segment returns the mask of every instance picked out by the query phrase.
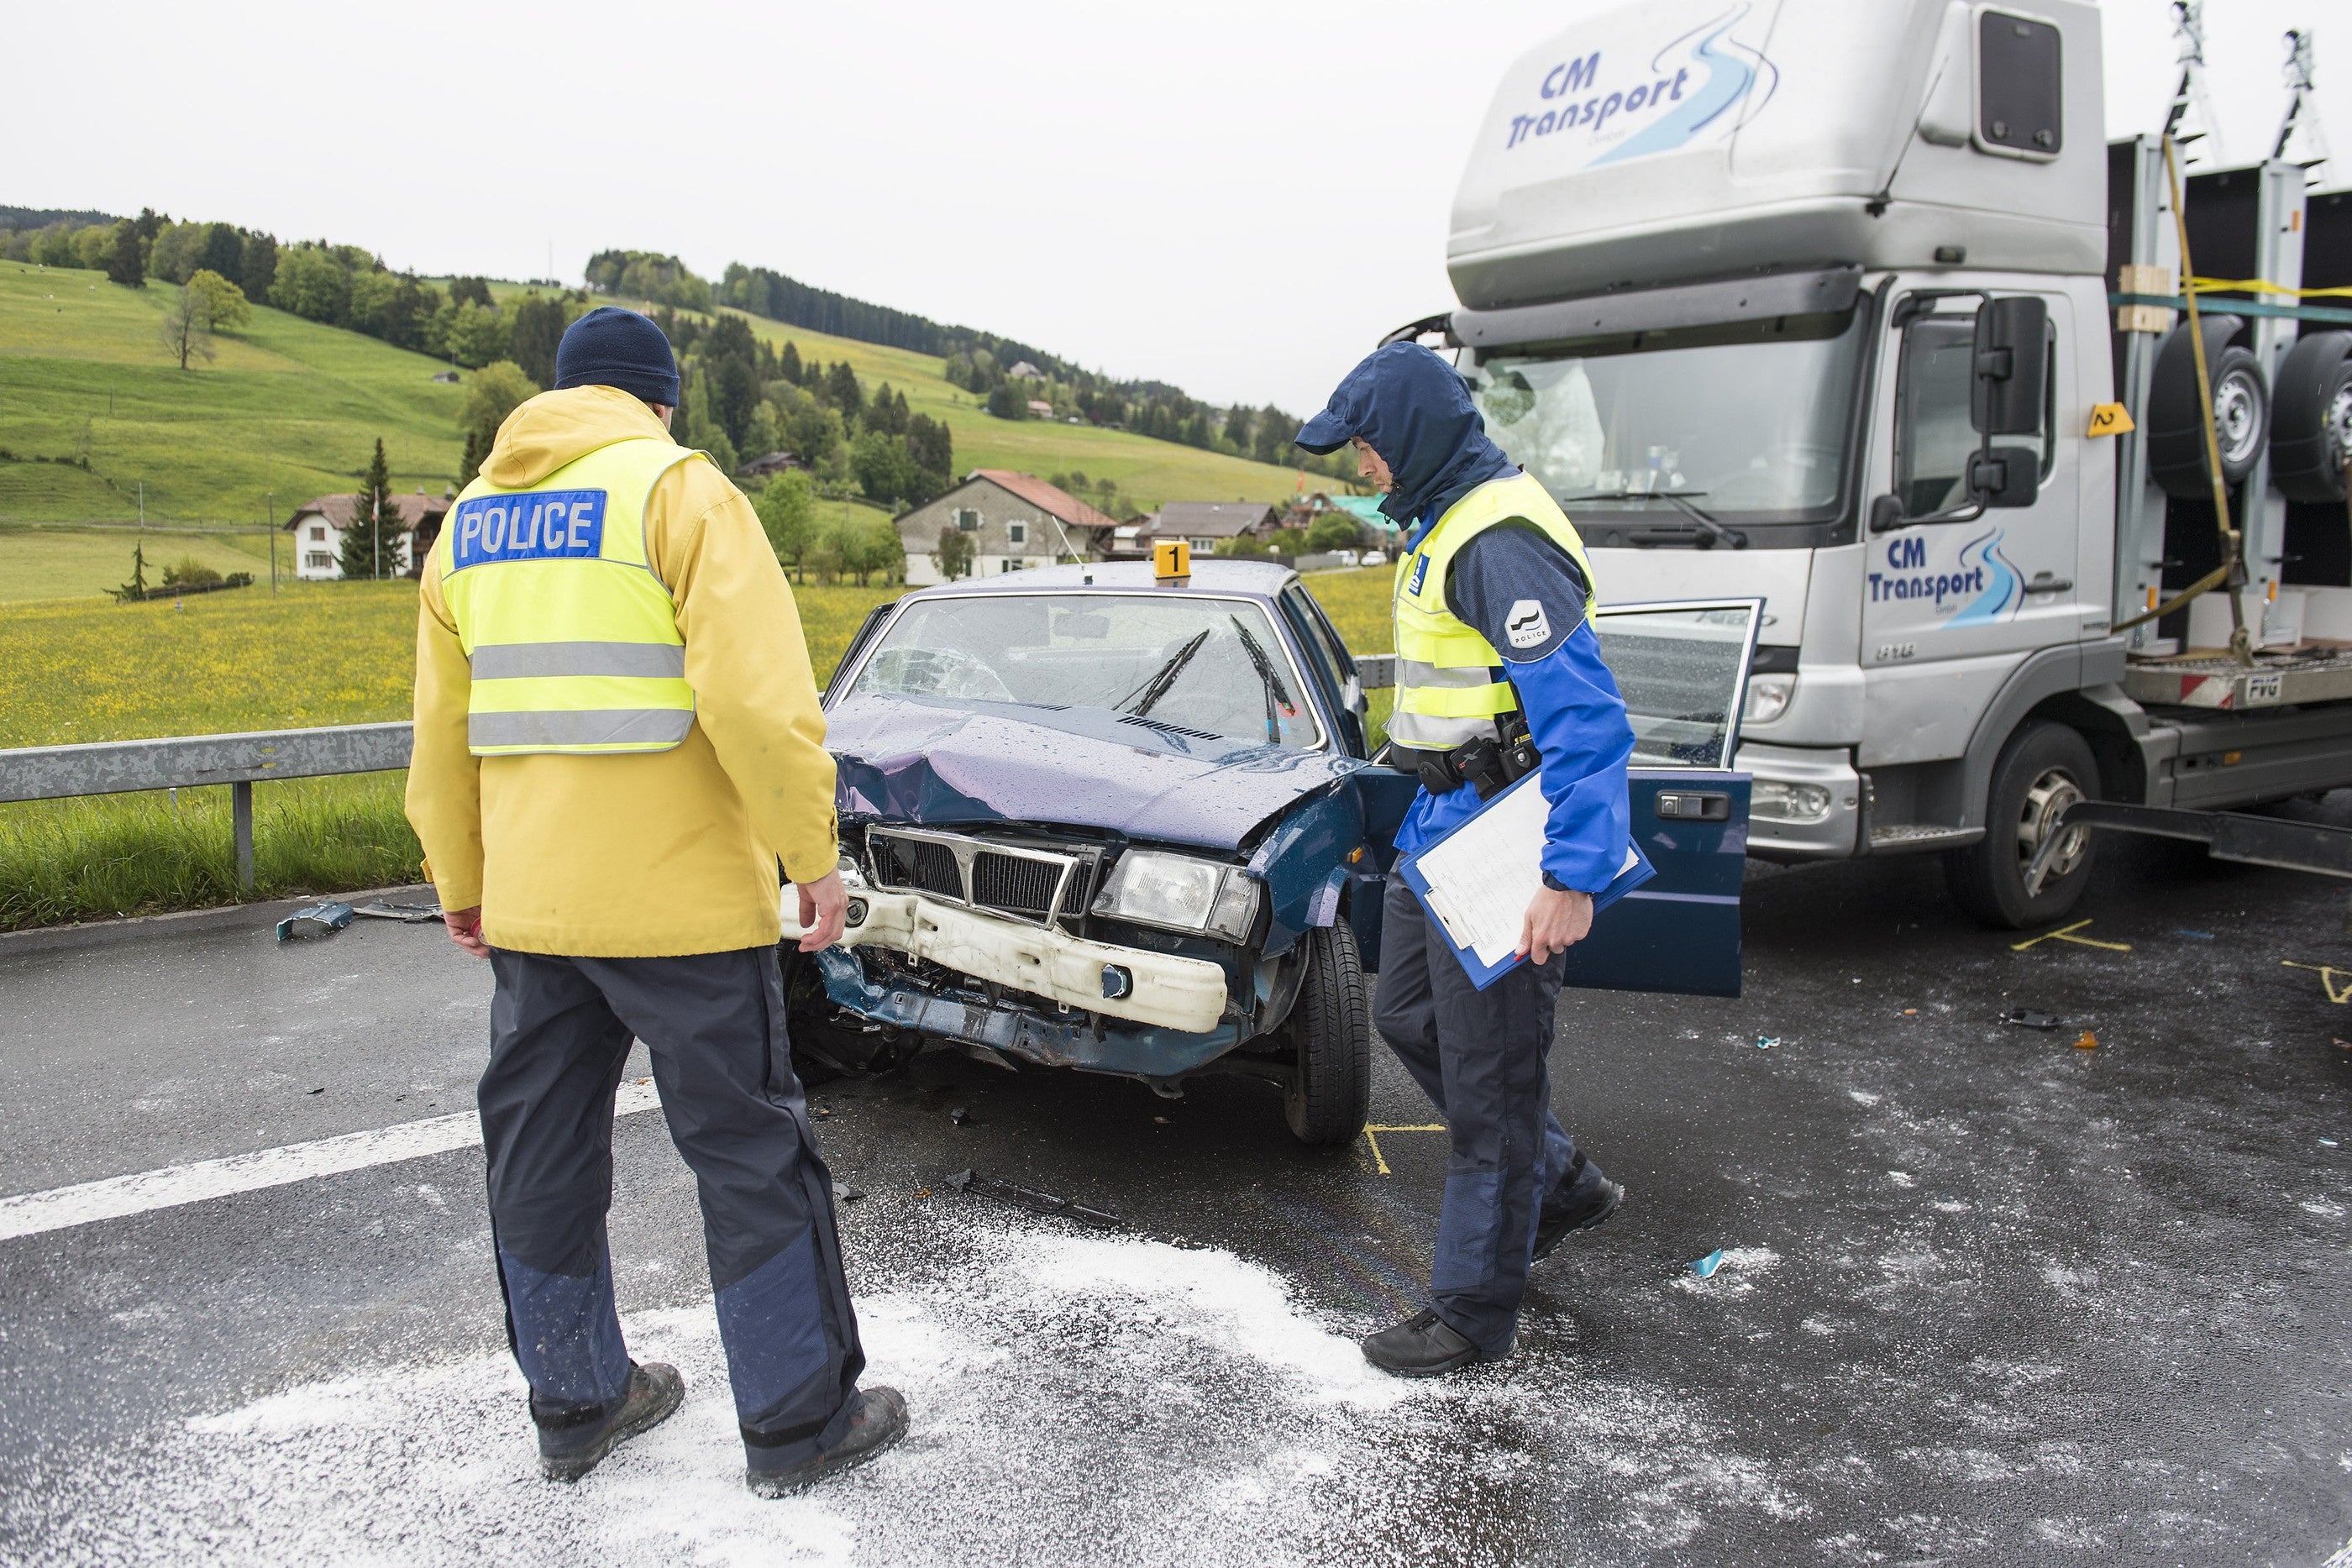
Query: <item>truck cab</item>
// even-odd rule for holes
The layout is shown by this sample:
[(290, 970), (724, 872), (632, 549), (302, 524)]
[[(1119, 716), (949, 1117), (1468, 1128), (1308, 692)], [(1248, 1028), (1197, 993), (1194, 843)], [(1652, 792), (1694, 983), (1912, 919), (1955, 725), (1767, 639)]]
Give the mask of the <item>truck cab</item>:
[[(1448, 256), (1459, 308), (1401, 331), (1455, 358), (1498, 444), (1559, 498), (1588, 542), (1604, 603), (1706, 595), (1764, 601), (1737, 764), (1753, 776), (1749, 853), (1789, 862), (1941, 851), (1958, 902), (1994, 925), (2034, 925), (2069, 908), (2087, 878), (2089, 844), (2070, 842), (2032, 893), (2022, 874), (2064, 807), (2084, 797), (2239, 804), (2352, 781), (2352, 714), (2305, 665), (2341, 658), (2282, 624), (2286, 501), (2263, 468), (2268, 394), (2304, 322), (2203, 300), (2210, 364), (2231, 514), (2247, 541), (2239, 615), (2254, 622), (2208, 711), (2181, 713), (2181, 662), (2210, 664), (2232, 625), (2226, 592), (2130, 625), (2220, 559), (2200, 417), (2179, 415), (2187, 328), (2165, 305), (2179, 276), (2169, 171), (2154, 139), (2104, 144), (2096, 7), (2063, 0), (2026, 7), (1929, 0), (1855, 8), (1824, 0), (1752, 0), (1728, 7), (1671, 1), (1597, 10), (1507, 70), (1456, 197)], [(2293, 287), (2302, 256), (2262, 237), (2286, 229), (2290, 183), (2276, 172), (2252, 176), (2252, 276)], [(2270, 643), (2302, 663), (2296, 719), (2246, 723), (2243, 670)], [(2352, 621), (2352, 560), (2333, 587), (2301, 586), (2289, 595), (2307, 625)]]

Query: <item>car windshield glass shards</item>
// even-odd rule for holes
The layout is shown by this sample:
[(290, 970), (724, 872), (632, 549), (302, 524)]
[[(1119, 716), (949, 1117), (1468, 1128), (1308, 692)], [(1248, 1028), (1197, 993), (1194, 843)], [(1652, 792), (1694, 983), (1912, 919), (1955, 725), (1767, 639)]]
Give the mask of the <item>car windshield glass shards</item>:
[(918, 600), (898, 617), (856, 676), (851, 695), (886, 695), (976, 704), (1012, 703), (1055, 708), (1096, 708), (1178, 733), (1316, 749), (1323, 737), (1290, 654), (1259, 604), (1247, 601), (1175, 594), (1097, 594), (982, 593)]

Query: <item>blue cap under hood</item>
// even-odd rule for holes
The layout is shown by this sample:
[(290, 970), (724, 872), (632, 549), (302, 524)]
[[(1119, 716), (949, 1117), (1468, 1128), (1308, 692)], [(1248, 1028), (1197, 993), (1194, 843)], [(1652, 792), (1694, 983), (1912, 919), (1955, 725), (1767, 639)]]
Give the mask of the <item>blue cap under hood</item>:
[(1390, 468), (1395, 485), (1380, 509), (1409, 530), (1417, 530), (1480, 484), (1516, 474), (1518, 468), (1484, 432), (1484, 423), (1461, 376), (1433, 351), (1415, 344), (1400, 342), (1377, 349), (1342, 379), (1324, 411), (1308, 421), (1296, 438), (1297, 444), (1319, 454), (1332, 452), (1353, 437), (1361, 437)]

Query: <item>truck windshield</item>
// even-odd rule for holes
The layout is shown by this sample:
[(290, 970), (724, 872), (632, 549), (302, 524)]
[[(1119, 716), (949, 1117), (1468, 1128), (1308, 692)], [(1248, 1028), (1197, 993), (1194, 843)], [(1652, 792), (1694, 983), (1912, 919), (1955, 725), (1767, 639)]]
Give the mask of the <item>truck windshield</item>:
[(897, 618), (856, 677), (850, 695), (890, 695), (971, 704), (1012, 703), (1055, 708), (1095, 707), (1164, 731), (1315, 749), (1322, 744), (1319, 728), (1289, 652), (1257, 602), (1172, 595), (976, 593), (917, 601)]
[(1715, 327), (1652, 331), (1537, 349), (1491, 350), (1465, 354), (1465, 368), (1492, 437), (1579, 517), (1595, 512), (1632, 514), (1649, 526), (1691, 528), (1684, 508), (1655, 494), (1673, 491), (1719, 520), (1756, 523), (1825, 521), (1838, 506), (1864, 332), (1860, 310)]

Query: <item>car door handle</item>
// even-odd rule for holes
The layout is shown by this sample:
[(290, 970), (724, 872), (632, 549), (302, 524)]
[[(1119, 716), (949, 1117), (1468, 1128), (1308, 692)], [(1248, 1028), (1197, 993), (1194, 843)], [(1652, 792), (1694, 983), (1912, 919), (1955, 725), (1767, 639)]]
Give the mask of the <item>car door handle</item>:
[(2074, 585), (2072, 580), (2039, 577), (2025, 585), (2025, 592), (2030, 594), (2067, 591), (2072, 590)]
[(1654, 815), (1663, 820), (1710, 821), (1728, 821), (1730, 815), (1731, 800), (1727, 793), (1712, 791), (1662, 791), (1654, 798)]

